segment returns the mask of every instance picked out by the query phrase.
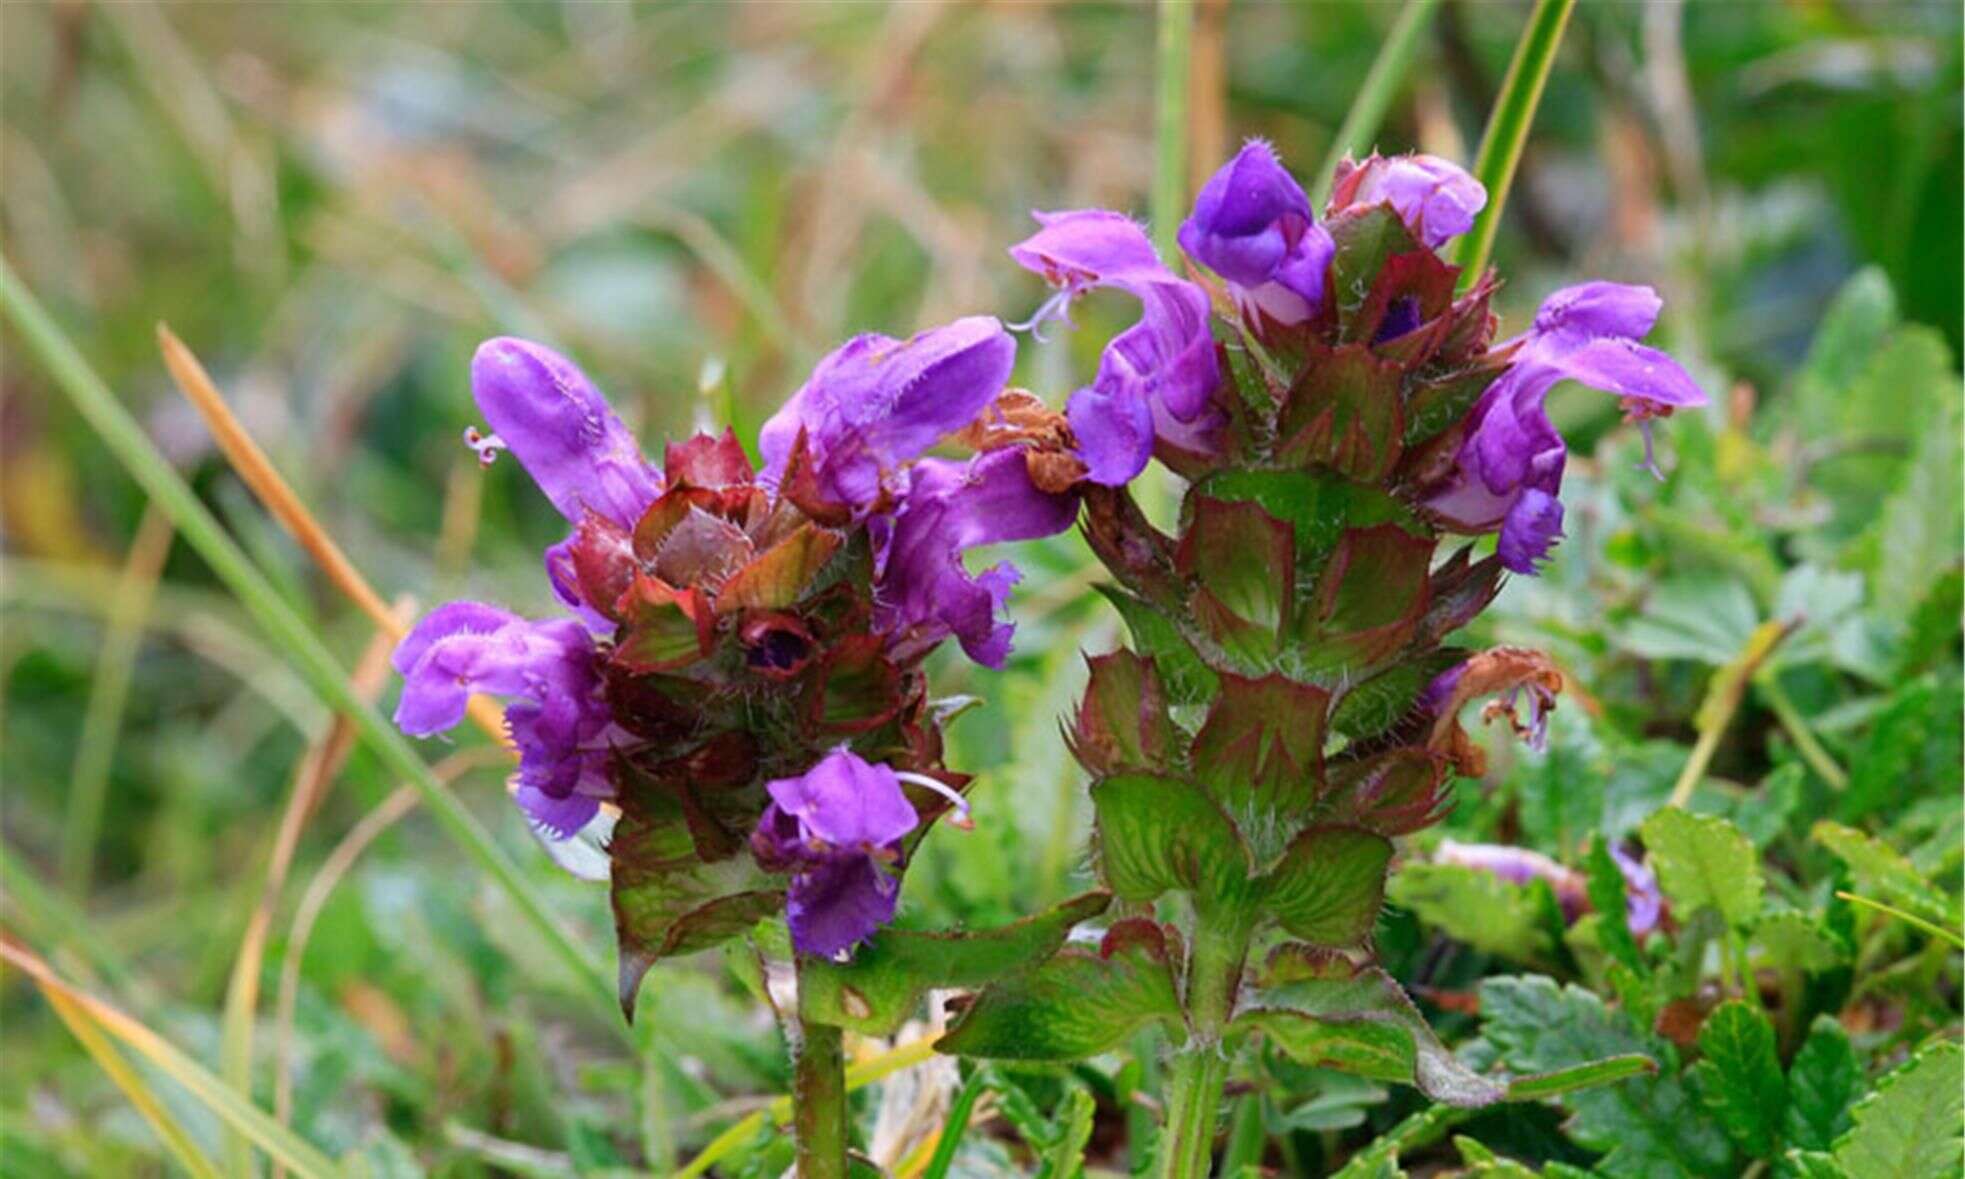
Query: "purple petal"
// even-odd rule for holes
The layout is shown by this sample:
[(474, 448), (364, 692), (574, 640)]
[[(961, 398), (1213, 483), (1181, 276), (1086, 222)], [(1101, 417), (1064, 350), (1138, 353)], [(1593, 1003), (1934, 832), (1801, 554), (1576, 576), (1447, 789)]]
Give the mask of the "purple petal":
[(1374, 155), (1361, 164), (1346, 160), (1339, 168), (1333, 188), (1331, 215), (1350, 207), (1390, 203), (1413, 232), (1427, 247), (1435, 249), (1454, 237), (1468, 232), (1488, 199), (1484, 186), (1455, 164), (1431, 155), (1413, 154), (1387, 158)]
[(1655, 874), (1648, 868), (1620, 848), (1613, 845), (1610, 850), (1613, 859), (1624, 878), (1626, 886), (1627, 924), (1632, 934), (1641, 937), (1656, 928), (1662, 912), (1662, 897)]
[(1095, 287), (1111, 286), (1132, 291), (1158, 283), (1177, 280), (1161, 263), (1142, 227), (1123, 215), (1109, 210), (1087, 209), (1031, 214), (1043, 228), (1008, 251), (1020, 265), (1044, 277), (1052, 286), (1078, 294)]
[(1538, 563), (1562, 536), (1563, 506), (1556, 497), (1538, 489), (1524, 489), (1508, 512), (1500, 528), (1497, 550), (1503, 566), (1517, 573), (1534, 574)]
[(1144, 401), (1123, 391), (1103, 390), (1093, 385), (1076, 391), (1067, 402), (1066, 416), (1079, 445), (1078, 455), (1087, 467), (1088, 480), (1108, 487), (1124, 485), (1145, 468), (1152, 456), (1155, 430), (1151, 407)]
[(576, 793), (557, 798), (534, 786), (521, 784), (515, 793), (514, 800), (521, 810), (537, 829), (552, 839), (567, 839), (587, 825), (599, 811), (599, 799)]
[(1077, 516), (1076, 496), (1044, 493), (1030, 482), (1022, 450), (1012, 448), (989, 452), (971, 461), (924, 460), (915, 467), (907, 496), (879, 550), (878, 622), (898, 640), (916, 646), (953, 633), (971, 658), (988, 666), (1000, 666), (1007, 655), (1011, 626), (997, 621), (997, 612), (1017, 574), (1006, 564), (973, 578), (962, 564), (962, 552), (978, 545), (1048, 536), (1069, 528)]
[(1652, 407), (1680, 408), (1702, 406), (1709, 402), (1706, 394), (1676, 360), (1656, 349), (1621, 338), (1605, 338), (1591, 341), (1554, 362), (1564, 376), (1595, 389), (1642, 402)]
[(794, 947), (798, 952), (828, 958), (836, 957), (866, 939), (893, 918), (898, 900), (899, 880), (866, 854), (838, 857), (807, 867), (794, 875), (787, 891), (787, 918)]
[(474, 397), (490, 425), (564, 517), (577, 524), (588, 507), (625, 528), (632, 528), (663, 487), (660, 473), (644, 458), (635, 440), (599, 393), (574, 364), (550, 349), (527, 341), (506, 337), (489, 340), (477, 349), (471, 367)]
[(1246, 315), (1258, 310), (1286, 326), (1309, 320), (1321, 304), (1335, 242), (1315, 221), (1306, 195), (1266, 142), (1250, 141), (1202, 187), (1191, 216), (1182, 224), (1178, 237), (1184, 252), (1222, 277)]
[(801, 776), (770, 781), (765, 788), (780, 809), (798, 821), (800, 840), (808, 844), (815, 841), (836, 849), (864, 849), (884, 847), (902, 838), (916, 827), (919, 818), (907, 798), (894, 771), (886, 765), (873, 765), (841, 746), (827, 755)]
[(859, 509), (877, 501), (890, 473), (975, 419), (1005, 386), (1014, 363), (1016, 343), (995, 318), (971, 316), (902, 341), (874, 333), (857, 336), (819, 362), (805, 385), (761, 429), (759, 446), (765, 462), (764, 481), (774, 484), (782, 475), (801, 430), (805, 432), (821, 487), (841, 502)]
[(1530, 337), (1547, 341), (1564, 350), (1596, 337), (1613, 337), (1636, 340), (1650, 333), (1662, 308), (1662, 301), (1651, 287), (1596, 280), (1560, 289), (1544, 299), (1534, 319)]

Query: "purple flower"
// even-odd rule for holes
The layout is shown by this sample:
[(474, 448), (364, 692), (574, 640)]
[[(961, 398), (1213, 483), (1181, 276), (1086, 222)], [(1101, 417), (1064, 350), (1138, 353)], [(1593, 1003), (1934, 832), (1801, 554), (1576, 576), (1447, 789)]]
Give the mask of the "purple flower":
[(860, 512), (899, 492), (898, 470), (942, 438), (975, 420), (1005, 386), (1015, 359), (1015, 342), (994, 317), (967, 317), (902, 341), (876, 333), (856, 336), (819, 362), (807, 382), (760, 430), (759, 447), (766, 464), (761, 480), (774, 487), (783, 476), (802, 431), (820, 494)]
[(1469, 231), (1488, 198), (1483, 186), (1457, 165), (1432, 155), (1412, 154), (1387, 158), (1374, 154), (1361, 163), (1346, 159), (1338, 167), (1327, 214), (1333, 216), (1350, 208), (1390, 203), (1416, 237), (1428, 247), (1436, 249), (1452, 238)]
[(1613, 843), (1609, 851), (1626, 883), (1627, 923), (1632, 934), (1642, 937), (1657, 927), (1662, 911), (1662, 895), (1654, 872)]
[(1197, 198), (1193, 213), (1179, 230), (1178, 240), (1187, 254), (1223, 277), (1246, 318), (1256, 321), (1258, 311), (1288, 327), (1311, 319), (1322, 303), (1334, 247), (1331, 236), (1314, 219), (1308, 198), (1266, 142), (1252, 140), (1205, 184)]
[(602, 699), (592, 637), (580, 623), (571, 619), (532, 621), (490, 605), (459, 600), (439, 607), (421, 619), (396, 648), (391, 662), (406, 681), (394, 716), (398, 726), (411, 736), (423, 737), (446, 731), (462, 721), (470, 693), (478, 692), (507, 698), (506, 721), (520, 756), (517, 802), (540, 829), (557, 838), (567, 837), (595, 816), (600, 799), (613, 794), (606, 767), (610, 712)]
[(1221, 377), (1209, 324), (1209, 299), (1201, 288), (1174, 275), (1161, 262), (1140, 226), (1122, 215), (1102, 209), (1032, 214), (1043, 228), (1009, 251), (1018, 264), (1042, 276), (1057, 290), (1029, 322), (1034, 329), (1053, 316), (1068, 318), (1070, 303), (1089, 290), (1110, 286), (1135, 296), (1143, 306), (1140, 320), (1105, 346), (1094, 382), (1071, 395), (1066, 411), (1091, 481), (1116, 487), (1136, 476), (1151, 458), (1156, 432), (1184, 449), (1206, 451), (1221, 417), (1210, 399)]
[(893, 918), (898, 896), (899, 873), (891, 868), (900, 860), (902, 838), (915, 828), (919, 819), (890, 766), (870, 764), (841, 746), (800, 776), (767, 782), (771, 801), (752, 837), (753, 854), (769, 869), (787, 869), (792, 873), (787, 898), (787, 915), (794, 948), (803, 953), (829, 958), (844, 954)]
[(572, 362), (542, 345), (503, 336), (482, 343), (472, 361), (471, 372), (474, 397), (495, 434), (471, 442), (486, 458), (500, 448), (509, 449), (565, 518), (577, 525), (588, 509), (629, 530), (662, 489), (662, 474), (646, 460), (635, 440), (599, 392)]
[(1511, 343), (1519, 347), (1508, 370), (1486, 391), (1469, 416), (1469, 430), (1457, 453), (1455, 471), (1427, 497), (1427, 506), (1451, 527), (1473, 534), (1499, 529), (1498, 553), (1507, 569), (1530, 574), (1560, 536), (1563, 511), (1558, 498), (1567, 449), (1543, 410), (1547, 394), (1560, 381), (1573, 380), (1620, 396), (1626, 415), (1646, 432), (1646, 466), (1654, 471), (1649, 423), (1680, 408), (1706, 405), (1708, 397), (1670, 356), (1636, 342), (1654, 325), (1661, 303), (1651, 288), (1594, 281), (1561, 290), (1545, 300), (1529, 331)]
[(977, 576), (966, 572), (961, 553), (978, 545), (1050, 536), (1071, 526), (1077, 512), (1077, 496), (1043, 493), (1030, 482), (1023, 450), (1008, 448), (988, 452), (970, 461), (923, 460), (914, 467), (907, 496), (891, 521), (881, 520), (875, 621), (888, 632), (896, 649), (923, 650), (953, 633), (971, 659), (990, 667), (1001, 667), (1010, 649), (1011, 624), (998, 620), (998, 612), (1019, 575), (1013, 566), (1003, 562)]

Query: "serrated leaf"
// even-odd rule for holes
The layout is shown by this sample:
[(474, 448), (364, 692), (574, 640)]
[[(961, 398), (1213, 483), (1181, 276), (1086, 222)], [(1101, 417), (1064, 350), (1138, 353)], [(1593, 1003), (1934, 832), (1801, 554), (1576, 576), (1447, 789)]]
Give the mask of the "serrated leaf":
[(1378, 968), (1365, 968), (1351, 977), (1306, 979), (1266, 991), (1230, 1025), (1232, 1030), (1263, 1032), (1277, 1048), (1303, 1064), (1331, 1068), (1377, 1080), (1413, 1085), (1437, 1101), (1458, 1107), (1479, 1107), (1498, 1101), (1507, 1093), (1504, 1083), (1472, 1072), (1446, 1049), (1398, 984)]
[(1043, 912), (999, 928), (965, 933), (933, 933), (885, 928), (859, 948), (847, 963), (811, 959), (800, 967), (803, 1006), (813, 1018), (867, 1035), (890, 1036), (914, 1013), (924, 993), (935, 988), (978, 988), (1006, 976), (1035, 968), (1061, 947), (1074, 926), (1104, 911), (1111, 899), (1106, 893), (1086, 893)]
[(1310, 608), (1298, 617), (1295, 656), (1304, 671), (1360, 673), (1394, 653), (1412, 636), (1429, 603), (1429, 567), (1435, 543), (1392, 524), (1345, 531), (1318, 580)]
[(1824, 971), (1842, 963), (1849, 957), (1849, 948), (1830, 932), (1812, 915), (1794, 910), (1775, 910), (1764, 914), (1753, 926), (1749, 944), (1760, 950), (1766, 963), (1779, 970), (1810, 972)]
[(1542, 920), (1540, 907), (1528, 888), (1505, 881), (1490, 873), (1462, 865), (1413, 862), (1404, 864), (1390, 879), (1386, 895), (1392, 902), (1411, 910), (1420, 921), (1474, 948), (1522, 963), (1548, 962), (1555, 946)]
[(1688, 916), (1700, 907), (1713, 907), (1734, 928), (1746, 928), (1758, 915), (1764, 883), (1753, 844), (1731, 823), (1716, 817), (1695, 815), (1678, 808), (1666, 808), (1649, 817), (1639, 829), (1662, 890), (1680, 914)]
[(1390, 841), (1376, 834), (1351, 828), (1324, 827), (1308, 829), (1297, 836), (1263, 881), (1263, 905), (1292, 935), (1316, 945), (1335, 947), (1357, 946), (1369, 935), (1381, 908), (1386, 868), (1393, 850)]
[(1376, 356), (1366, 344), (1348, 344), (1332, 350), (1314, 346), (1288, 396), (1277, 419), (1278, 461), (1288, 466), (1325, 466), (1362, 483), (1379, 483), (1398, 460), (1404, 433), (1399, 392), (1402, 373), (1400, 366)]
[(1146, 775), (1123, 775), (1102, 780), (1091, 788), (1096, 815), (1095, 859), (1102, 878), (1119, 898), (1148, 902), (1169, 891), (1189, 891), (1202, 903), (1235, 902), (1246, 898), (1253, 890), (1249, 854), (1232, 822), (1195, 783)]
[(1067, 947), (1032, 972), (993, 984), (977, 995), (935, 1047), (942, 1053), (986, 1058), (1059, 1061), (1083, 1059), (1115, 1047), (1141, 1025), (1157, 1020), (1175, 1026), (1183, 1019), (1164, 942), (1138, 937), (1113, 938), (1110, 934), (1103, 953)]
[(1667, 1042), (1633, 1027), (1625, 1015), (1611, 1010), (1594, 994), (1537, 975), (1487, 978), (1481, 985), (1482, 1034), (1508, 1068), (1530, 1072), (1547, 1072), (1607, 1057), (1641, 1053), (1659, 1064), (1660, 1073), (1564, 1096), (1560, 1102), (1573, 1112), (1568, 1135), (1583, 1147), (1606, 1152), (1596, 1169), (1605, 1176), (1684, 1176), (1689, 1179), (1736, 1174), (1732, 1148), (1722, 1129), (1705, 1115), (1677, 1075), (1677, 1056)]
[(1818, 1015), (1789, 1068), (1787, 1079), (1789, 1098), (1782, 1126), (1783, 1136), (1791, 1146), (1810, 1151), (1826, 1151), (1850, 1126), (1850, 1110), (1862, 1090), (1864, 1071), (1846, 1031), (1832, 1015)]
[(1813, 827), (1812, 837), (1845, 862), (1861, 891), (1874, 891), (1882, 899), (1948, 928), (1955, 929), (1960, 925), (1957, 899), (1946, 896), (1924, 880), (1907, 858), (1885, 843), (1853, 828), (1823, 819)]
[(1245, 833), (1289, 832), (1288, 818), (1303, 814), (1315, 802), (1323, 776), (1324, 721), (1331, 697), (1326, 690), (1276, 674), (1254, 679), (1223, 673), (1221, 689), (1190, 749), (1194, 778)]
[(1695, 1082), (1706, 1106), (1734, 1142), (1751, 1157), (1770, 1158), (1777, 1148), (1788, 1099), (1787, 1088), (1776, 1052), (1774, 1029), (1766, 1016), (1740, 1000), (1730, 1000), (1712, 1011), (1701, 1026), (1697, 1042), (1703, 1057), (1693, 1070)]
[(1942, 1179), (1960, 1174), (1961, 1135), (1965, 1133), (1965, 1055), (1956, 1041), (1943, 1040), (1921, 1050), (1878, 1082), (1877, 1089), (1851, 1109), (1852, 1129), (1834, 1145), (1833, 1159), (1853, 1179)]
[(1070, 735), (1074, 757), (1096, 775), (1131, 770), (1153, 771), (1169, 767), (1176, 755), (1177, 732), (1169, 715), (1166, 697), (1153, 660), (1122, 648), (1109, 654), (1087, 658), (1090, 674)]

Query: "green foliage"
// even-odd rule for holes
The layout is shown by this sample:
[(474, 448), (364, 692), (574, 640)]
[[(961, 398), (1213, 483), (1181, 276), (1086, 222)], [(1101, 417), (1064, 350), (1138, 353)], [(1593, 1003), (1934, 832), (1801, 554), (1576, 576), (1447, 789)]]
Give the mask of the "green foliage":
[(1734, 825), (1716, 817), (1694, 815), (1676, 808), (1666, 808), (1645, 822), (1640, 829), (1663, 891), (1679, 911), (1688, 915), (1705, 906), (1714, 909), (1734, 928), (1748, 927), (1759, 913), (1764, 884), (1759, 861), (1751, 842)]
[(1787, 1076), (1787, 1100), (1781, 1134), (1793, 1148), (1805, 1151), (1826, 1151), (1851, 1126), (1851, 1109), (1863, 1089), (1863, 1070), (1849, 1035), (1832, 1016), (1818, 1016), (1790, 1064)]
[(1875, 1090), (1850, 1110), (1852, 1127), (1833, 1147), (1834, 1162), (1852, 1179), (1935, 1179), (1960, 1174), (1961, 1136), (1965, 1129), (1965, 1054), (1955, 1040), (1944, 1040), (1921, 1049), (1879, 1081)]
[(1751, 1157), (1766, 1158), (1774, 1156), (1789, 1102), (1788, 1087), (1777, 1056), (1774, 1028), (1765, 1015), (1741, 1000), (1726, 1002), (1707, 1015), (1696, 1040), (1702, 1058), (1689, 1074), (1706, 1107), (1742, 1152)]
[(1546, 961), (1555, 948), (1546, 919), (1548, 901), (1546, 885), (1525, 886), (1513, 884), (1482, 870), (1454, 864), (1412, 863), (1401, 868), (1390, 880), (1386, 895), (1394, 903), (1413, 911), (1421, 920), (1474, 947), (1515, 962), (1537, 963)]
[(1165, 939), (1152, 923), (1137, 919), (1115, 927), (1097, 953), (1067, 948), (1028, 973), (998, 982), (975, 997), (936, 1047), (945, 1053), (988, 1059), (1069, 1061), (1095, 1055), (1121, 1042), (1141, 1024), (1154, 1021), (1176, 1024), (1182, 1019)]

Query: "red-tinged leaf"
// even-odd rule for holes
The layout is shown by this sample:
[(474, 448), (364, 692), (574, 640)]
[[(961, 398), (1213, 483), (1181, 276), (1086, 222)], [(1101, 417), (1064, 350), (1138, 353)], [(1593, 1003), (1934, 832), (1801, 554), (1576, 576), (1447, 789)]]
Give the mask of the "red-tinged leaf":
[(652, 559), (652, 567), (656, 576), (672, 585), (700, 587), (714, 591), (733, 574), (750, 562), (755, 554), (749, 536), (733, 522), (693, 506), (659, 544)]
[(936, 1048), (945, 1054), (998, 1059), (1074, 1061), (1101, 1053), (1118, 1044), (1143, 1023), (1155, 1021), (1174, 1027), (1182, 1020), (1172, 962), (1151, 939), (1127, 937), (1108, 956), (1067, 947), (1030, 972), (996, 982), (966, 1004)]
[(851, 506), (835, 502), (819, 485), (807, 434), (802, 427), (779, 483), (779, 495), (794, 504), (812, 520), (831, 527), (843, 527), (852, 520)]
[(1484, 361), (1417, 382), (1410, 389), (1404, 414), (1403, 439), (1406, 446), (1415, 446), (1442, 434), (1461, 422), (1486, 391), (1507, 369), (1506, 357)]
[(664, 473), (670, 487), (719, 488), (749, 484), (753, 480), (754, 472), (733, 430), (727, 427), (721, 436), (699, 433), (679, 443), (670, 443), (665, 450)]
[(839, 548), (844, 538), (837, 532), (808, 522), (736, 571), (723, 584), (715, 603), (718, 614), (727, 614), (742, 610), (783, 610), (795, 604)]
[[(1450, 309), (1459, 269), (1442, 262), (1433, 251), (1424, 248), (1392, 255), (1385, 260), (1364, 302), (1345, 326), (1346, 341), (1377, 343), (1395, 307), (1415, 325), (1439, 324), (1437, 335), (1444, 336), (1448, 321), (1443, 318)], [(1418, 333), (1410, 330), (1397, 337), (1386, 337), (1385, 344)], [(1423, 362), (1425, 355), (1403, 357), (1403, 363)]]
[(1332, 815), (1339, 821), (1390, 836), (1409, 834), (1440, 821), (1452, 807), (1448, 759), (1422, 749), (1398, 748), (1373, 755), (1334, 762), (1329, 768), (1329, 802)]
[(1325, 318), (1333, 317), (1346, 338), (1355, 338), (1349, 327), (1369, 301), (1380, 273), (1392, 257), (1425, 250), (1389, 202), (1373, 206), (1346, 210), (1325, 223), (1335, 245), (1330, 273), (1332, 298), (1326, 301)]
[(1276, 817), (1305, 811), (1317, 798), (1322, 776), (1322, 755), (1330, 694), (1323, 689), (1274, 674), (1258, 679), (1222, 674), (1220, 692), (1192, 746), (1190, 758), (1196, 778), (1215, 801), (1247, 831), (1276, 830)]
[(692, 664), (708, 655), (713, 641), (713, 615), (707, 598), (701, 589), (693, 586), (680, 591), (656, 578), (640, 574), (621, 600), (623, 628), (612, 655), (614, 663), (634, 673), (669, 671)]
[(1473, 359), (1489, 347), (1496, 328), (1496, 319), (1490, 309), (1490, 301), (1500, 282), (1491, 269), (1465, 294), (1453, 303), (1448, 318), (1449, 325), (1435, 358), (1450, 364), (1461, 364)]
[(1477, 562), (1471, 560), (1472, 544), (1458, 550), (1435, 570), (1430, 579), (1428, 607), (1419, 627), (1417, 637), (1421, 642), (1436, 643), (1452, 632), (1469, 623), (1483, 611), (1499, 591), (1503, 570), (1498, 555), (1491, 555)]
[(1192, 499), (1192, 518), (1185, 529), (1176, 557), (1177, 568), (1231, 615), (1259, 631), (1273, 637), (1287, 626), (1295, 585), (1294, 534), (1289, 524), (1273, 517), (1251, 502), (1228, 502), (1204, 495)]
[(1395, 364), (1379, 357), (1365, 344), (1346, 344), (1333, 349), (1314, 348), (1286, 400), (1277, 422), (1277, 458), (1293, 466), (1324, 466), (1364, 483), (1379, 483), (1399, 460), (1403, 423), (1400, 395), (1401, 369)]
[(604, 668), (604, 686), (607, 703), (617, 723), (639, 739), (661, 743), (677, 741), (700, 729), (706, 723), (713, 723), (719, 697), (699, 682), (681, 677), (657, 674), (638, 674), (612, 660)]
[(1085, 537), (1102, 564), (1139, 597), (1163, 610), (1178, 610), (1186, 593), (1174, 561), (1175, 542), (1147, 521), (1128, 489), (1086, 485), (1083, 490), (1085, 509), (1083, 523)]
[(620, 600), (631, 584), (638, 570), (630, 534), (618, 524), (590, 510), (583, 517), (568, 548), (572, 573), (581, 598), (592, 608), (616, 622), (620, 621)]
[(903, 678), (898, 667), (887, 658), (881, 636), (857, 633), (839, 642), (827, 651), (813, 679), (809, 720), (820, 732), (834, 734), (864, 732), (878, 727), (894, 717), (904, 701)]
[(1069, 735), (1073, 755), (1095, 776), (1130, 770), (1167, 769), (1174, 759), (1176, 733), (1154, 662), (1123, 648), (1107, 655), (1088, 658), (1090, 677), (1076, 717), (1076, 723)]
[(1104, 882), (1122, 900), (1150, 901), (1169, 891), (1188, 891), (1204, 911), (1217, 912), (1245, 905), (1253, 895), (1250, 855), (1235, 825), (1219, 805), (1192, 782), (1140, 773), (1105, 778), (1093, 785), (1092, 796), (1096, 814), (1094, 861)]
[(1429, 602), (1428, 568), (1435, 543), (1431, 539), (1417, 537), (1394, 524), (1346, 531), (1315, 587), (1314, 606), (1298, 630), (1306, 666), (1316, 670), (1362, 671), (1383, 660), (1404, 645), (1416, 630)]

